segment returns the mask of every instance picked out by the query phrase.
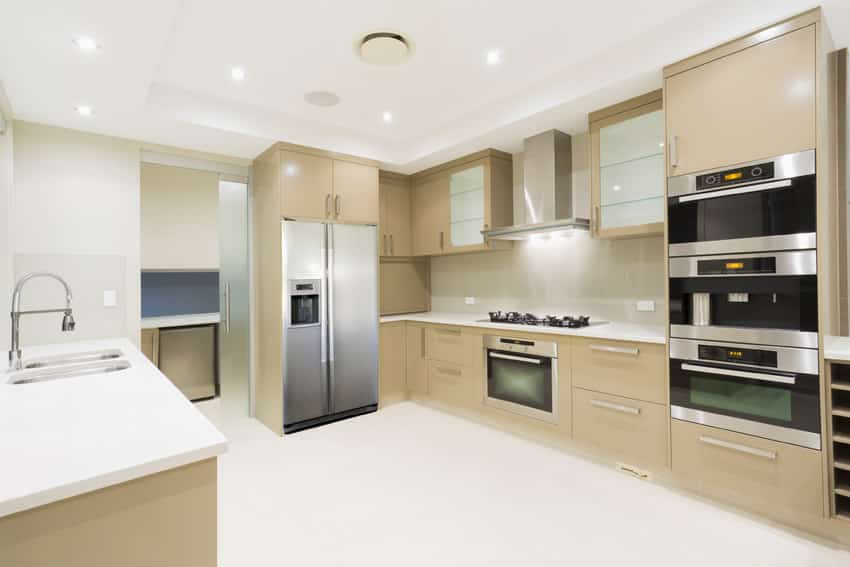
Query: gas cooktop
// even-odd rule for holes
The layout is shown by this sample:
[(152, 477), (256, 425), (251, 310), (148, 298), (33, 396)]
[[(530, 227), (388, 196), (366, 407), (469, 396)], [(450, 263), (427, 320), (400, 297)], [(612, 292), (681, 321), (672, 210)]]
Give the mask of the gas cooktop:
[(579, 328), (588, 326), (591, 324), (589, 316), (565, 316), (561, 317), (548, 315), (541, 317), (531, 313), (508, 312), (497, 311), (493, 312), (489, 312), (489, 322), (523, 325), (540, 326), (571, 328)]

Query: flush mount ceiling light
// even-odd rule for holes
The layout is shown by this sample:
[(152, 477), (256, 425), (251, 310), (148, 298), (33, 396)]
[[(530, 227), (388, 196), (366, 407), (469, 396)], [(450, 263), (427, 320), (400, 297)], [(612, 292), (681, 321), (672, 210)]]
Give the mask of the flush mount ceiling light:
[(81, 116), (83, 116), (87, 117), (92, 115), (92, 109), (90, 106), (86, 105), (80, 105), (75, 107), (75, 111)]
[(322, 107), (329, 107), (337, 105), (340, 101), (339, 97), (334, 93), (327, 91), (314, 91), (306, 94), (305, 93), (304, 100), (310, 104)]
[(487, 52), (486, 57), (486, 61), (489, 66), (494, 66), (498, 65), (501, 61), (501, 52), (497, 49), (492, 49)]
[(399, 33), (391, 31), (377, 31), (365, 35), (356, 43), (356, 51), (362, 60), (373, 65), (388, 66), (399, 65), (409, 58), (413, 50), (412, 42), (406, 37)]
[(382, 113), (382, 118), (385, 123), (392, 123), (393, 119), (393, 115), (390, 111), (386, 111)]
[(243, 68), (239, 67), (233, 67), (231, 70), (231, 78), (235, 81), (239, 82), (245, 80), (245, 72)]
[(77, 36), (73, 41), (74, 45), (82, 52), (87, 53), (91, 53), (99, 50), (101, 46), (97, 42), (93, 37), (89, 36)]

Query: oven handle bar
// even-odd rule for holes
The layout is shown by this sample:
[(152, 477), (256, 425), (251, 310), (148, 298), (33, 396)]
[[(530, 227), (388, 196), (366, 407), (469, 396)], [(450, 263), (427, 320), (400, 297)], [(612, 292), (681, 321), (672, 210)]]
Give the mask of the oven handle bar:
[(778, 383), (794, 385), (796, 382), (796, 377), (792, 376), (784, 376), (762, 373), (712, 367), (682, 363), (680, 368), (685, 371), (690, 371), (743, 378)]
[(493, 352), (489, 352), (489, 357), (495, 358), (513, 361), (524, 362), (530, 363), (538, 365), (542, 364), (541, 360), (537, 359), (504, 354)]
[(775, 461), (777, 457), (777, 452), (760, 449), (726, 441), (707, 436), (699, 436), (699, 441), (706, 444), (735, 451)]
[(705, 193), (699, 194), (685, 195), (678, 198), (680, 203), (719, 197), (756, 192), (770, 189), (790, 187), (793, 183), (789, 178), (785, 180), (762, 184), (750, 185)]

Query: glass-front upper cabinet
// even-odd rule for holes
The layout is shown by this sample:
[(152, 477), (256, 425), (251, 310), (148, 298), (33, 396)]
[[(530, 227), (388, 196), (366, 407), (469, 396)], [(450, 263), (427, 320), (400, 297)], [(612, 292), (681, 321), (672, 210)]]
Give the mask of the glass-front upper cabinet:
[(450, 238), (452, 247), (459, 247), (483, 244), (484, 239), (481, 233), (485, 224), (485, 165), (477, 165), (451, 174), (449, 182), (450, 192)]
[(621, 238), (663, 234), (665, 193), (664, 144), (664, 116), (662, 106), (662, 90), (653, 92), (595, 112), (590, 115), (592, 209), (592, 229), (595, 236), (601, 238)]

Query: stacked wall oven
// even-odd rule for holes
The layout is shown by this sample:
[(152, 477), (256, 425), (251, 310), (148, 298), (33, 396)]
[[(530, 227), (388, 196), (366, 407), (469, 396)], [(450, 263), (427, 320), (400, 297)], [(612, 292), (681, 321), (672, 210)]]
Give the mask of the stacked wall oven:
[(671, 416), (675, 418), (816, 449), (820, 448), (818, 329), (815, 151), (808, 151), (668, 179), (670, 370)]

